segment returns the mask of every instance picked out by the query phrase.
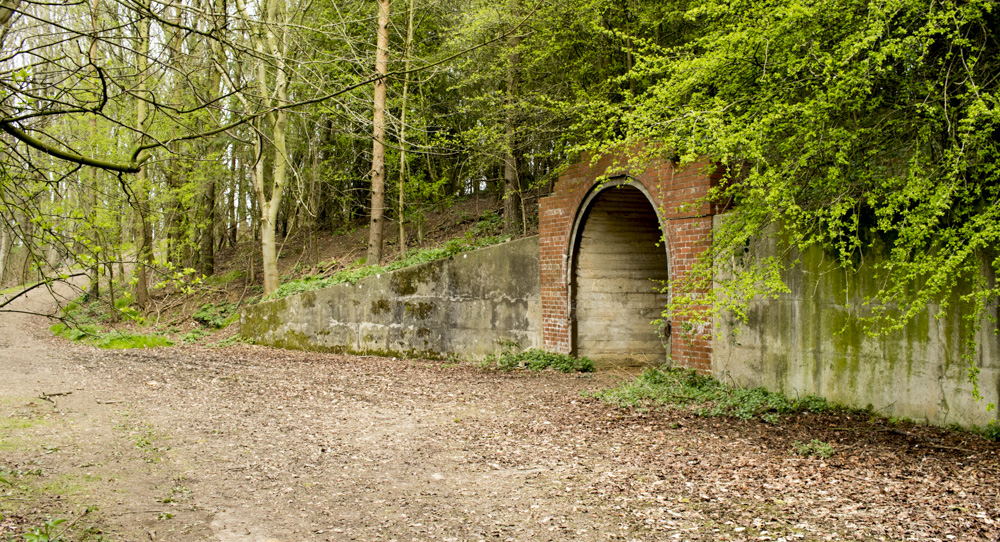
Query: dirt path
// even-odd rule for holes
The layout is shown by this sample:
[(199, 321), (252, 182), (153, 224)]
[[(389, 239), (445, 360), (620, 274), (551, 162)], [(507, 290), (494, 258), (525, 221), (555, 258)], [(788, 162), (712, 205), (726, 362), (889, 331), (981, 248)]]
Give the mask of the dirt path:
[[(78, 522), (101, 530), (107, 540), (421, 540), (998, 540), (1000, 531), (997, 446), (969, 435), (904, 424), (873, 423), (865, 416), (804, 415), (772, 425), (700, 418), (681, 412), (633, 413), (616, 411), (579, 394), (604, 387), (620, 378), (609, 374), (582, 377), (552, 373), (490, 373), (465, 365), (293, 352), (246, 346), (214, 349), (186, 347), (140, 351), (102, 351), (51, 338), (45, 319), (8, 314), (0, 318), (0, 472), (31, 492), (0, 489), (0, 541), (48, 513), (76, 519), (85, 505), (99, 508)], [(832, 444), (837, 453), (827, 460), (790, 454), (794, 442), (816, 438)], [(47, 306), (41, 295), (26, 302), (35, 311)], [(4, 491), (26, 500), (3, 502)]]

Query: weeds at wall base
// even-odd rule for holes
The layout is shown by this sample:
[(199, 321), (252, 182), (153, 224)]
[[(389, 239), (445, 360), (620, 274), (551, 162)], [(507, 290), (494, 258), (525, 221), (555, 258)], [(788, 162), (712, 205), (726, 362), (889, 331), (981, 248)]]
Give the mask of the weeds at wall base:
[[(644, 411), (659, 407), (687, 410), (700, 416), (727, 416), (745, 420), (755, 419), (772, 424), (778, 423), (782, 416), (804, 413), (822, 413), (853, 410), (829, 402), (822, 397), (811, 395), (798, 398), (789, 398), (782, 394), (769, 391), (763, 388), (741, 388), (728, 386), (711, 377), (699, 374), (692, 370), (664, 367), (647, 370), (635, 379), (625, 381), (614, 387), (592, 393), (583, 393), (587, 397), (592, 397), (623, 410), (634, 409)], [(993, 422), (986, 426), (966, 428), (953, 426), (951, 430), (975, 433), (990, 441), (1000, 441), (1000, 424)], [(815, 449), (816, 443), (806, 443), (800, 454), (824, 457), (825, 449)], [(889, 417), (888, 422), (894, 424), (907, 420)], [(870, 411), (870, 406), (867, 413), (874, 418), (882, 418)]]
[(728, 387), (712, 377), (701, 375), (694, 371), (664, 367), (649, 369), (633, 380), (624, 382), (614, 387), (588, 395), (622, 409), (647, 409), (658, 406), (689, 409), (701, 416), (729, 416), (745, 420), (758, 419), (768, 423), (776, 423), (781, 415), (809, 412), (817, 413), (830, 411), (838, 408), (820, 397), (810, 395), (801, 398), (791, 399), (779, 393), (770, 392), (763, 388), (744, 388)]
[(594, 364), (589, 358), (583, 357), (579, 358), (563, 354), (552, 353), (537, 349), (531, 349), (521, 352), (507, 351), (498, 355), (487, 355), (479, 364), (481, 369), (497, 369), (507, 372), (523, 368), (538, 371), (548, 368), (552, 368), (564, 373), (577, 372), (594, 372)]

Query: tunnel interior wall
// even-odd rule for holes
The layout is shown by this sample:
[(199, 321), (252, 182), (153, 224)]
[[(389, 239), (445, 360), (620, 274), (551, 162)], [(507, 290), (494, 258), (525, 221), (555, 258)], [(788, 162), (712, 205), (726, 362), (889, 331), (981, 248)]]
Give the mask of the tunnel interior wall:
[(575, 354), (592, 359), (598, 367), (658, 366), (665, 362), (670, 348), (663, 325), (655, 325), (668, 301), (663, 289), (668, 278), (668, 264), (660, 222), (656, 212), (644, 193), (633, 186), (619, 185), (600, 191), (581, 217), (574, 249), (571, 291), (573, 311), (573, 339)]

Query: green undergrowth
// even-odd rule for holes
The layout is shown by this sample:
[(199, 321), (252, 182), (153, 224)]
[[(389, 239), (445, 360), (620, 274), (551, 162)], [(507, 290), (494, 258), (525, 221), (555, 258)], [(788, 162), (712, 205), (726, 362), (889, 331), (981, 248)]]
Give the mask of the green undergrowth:
[(150, 348), (166, 346), (172, 346), (173, 342), (166, 338), (161, 336), (145, 334), (114, 331), (104, 331), (92, 324), (69, 325), (62, 323), (53, 325), (50, 329), (56, 335), (74, 341), (80, 342), (107, 349), (121, 349)]
[(486, 370), (494, 368), (508, 372), (516, 369), (523, 368), (538, 371), (549, 368), (565, 373), (576, 372), (594, 372), (594, 364), (589, 358), (583, 357), (579, 358), (563, 354), (552, 353), (537, 349), (532, 349), (522, 352), (516, 352), (510, 351), (497, 355), (492, 354), (485, 357), (479, 365)]
[(838, 408), (820, 397), (812, 395), (794, 399), (762, 388), (744, 388), (727, 386), (713, 378), (699, 374), (692, 370), (665, 368), (650, 368), (633, 380), (624, 381), (617, 386), (590, 394), (602, 401), (623, 409), (646, 409), (657, 406), (692, 409), (701, 416), (729, 416), (745, 420), (758, 419), (774, 424), (781, 415), (809, 412), (816, 413), (830, 411)]
[(281, 284), (275, 293), (266, 299), (276, 299), (344, 283), (352, 284), (367, 277), (419, 264), (448, 258), (461, 253), (501, 243), (509, 239), (505, 236), (489, 236), (479, 237), (467, 234), (465, 237), (451, 240), (439, 247), (426, 249), (413, 249), (403, 258), (383, 266), (377, 265), (367, 266), (364, 259), (357, 260), (345, 269), (336, 272), (330, 275), (314, 275), (288, 281)]
[(207, 303), (202, 305), (199, 309), (192, 314), (192, 319), (198, 323), (210, 329), (222, 329), (239, 319), (238, 303)]
[(967, 430), (977, 434), (984, 438), (984, 439), (996, 442), (1000, 442), (1000, 423), (993, 419), (988, 425), (980, 426), (976, 426), (969, 428), (957, 427), (959, 426), (953, 427), (953, 429), (960, 430)]
[[(106, 304), (95, 301), (88, 301), (85, 295), (63, 308), (63, 321), (50, 327), (55, 335), (70, 340), (80, 342), (107, 349), (129, 349), (171, 346), (178, 342), (189, 344), (199, 342), (238, 320), (239, 308), (237, 303), (204, 303), (190, 316), (199, 326), (185, 333), (173, 326), (151, 325), (140, 312), (131, 307), (131, 297), (124, 296), (116, 300), (114, 314), (109, 311), (110, 307)], [(114, 329), (116, 322), (130, 323), (140, 331), (124, 331)]]
[(831, 444), (818, 439), (812, 439), (809, 443), (804, 443), (797, 441), (793, 442), (792, 447), (792, 453), (807, 457), (830, 458), (836, 452)]

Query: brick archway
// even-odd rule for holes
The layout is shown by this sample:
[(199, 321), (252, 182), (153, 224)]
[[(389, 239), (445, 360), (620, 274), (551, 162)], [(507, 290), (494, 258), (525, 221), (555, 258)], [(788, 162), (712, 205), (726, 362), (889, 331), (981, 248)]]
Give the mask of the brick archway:
[[(670, 161), (652, 160), (640, 171), (614, 167), (614, 163), (628, 163), (623, 157), (607, 156), (593, 163), (586, 159), (570, 167), (558, 178), (552, 194), (539, 201), (540, 267), (543, 345), (547, 350), (569, 354), (574, 351), (570, 285), (576, 229), (584, 224), (589, 204), (612, 184), (628, 184), (640, 189), (655, 209), (666, 244), (670, 277), (674, 280), (682, 279), (695, 260), (711, 243), (713, 206), (701, 201), (718, 175), (707, 176), (703, 172), (708, 163), (696, 164), (677, 170)], [(670, 323), (669, 341), (671, 357), (675, 365), (707, 372), (711, 371), (711, 329), (706, 325), (692, 329), (674, 318)]]

